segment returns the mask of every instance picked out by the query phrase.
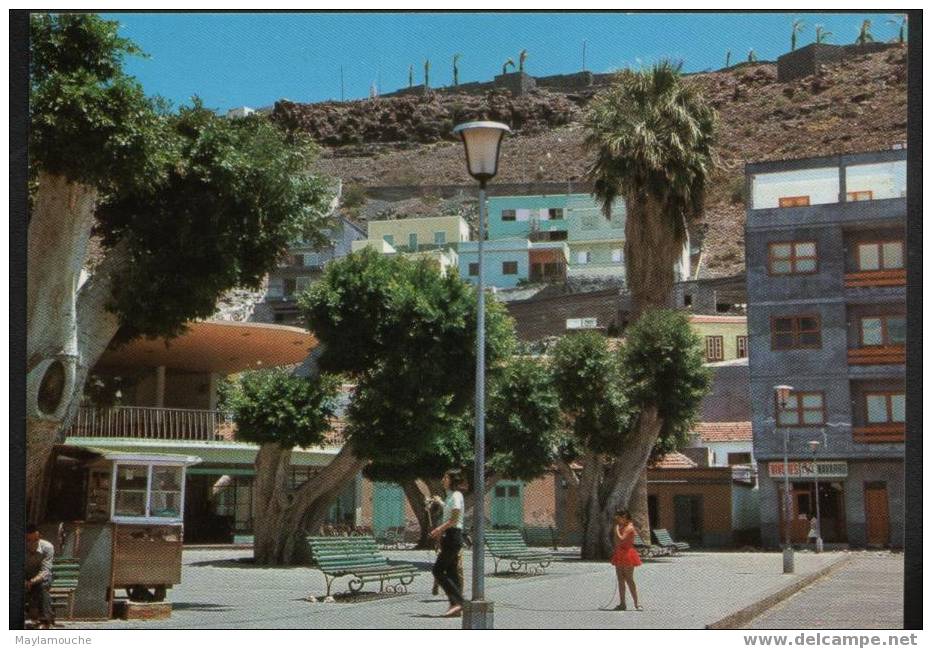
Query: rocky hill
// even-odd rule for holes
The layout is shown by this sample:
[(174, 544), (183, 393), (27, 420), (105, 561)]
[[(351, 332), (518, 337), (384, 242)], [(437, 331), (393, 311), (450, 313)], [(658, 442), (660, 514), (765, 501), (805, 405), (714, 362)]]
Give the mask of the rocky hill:
[[(595, 90), (561, 93), (540, 90), (516, 99), (506, 92), (491, 92), (483, 96), (440, 93), (341, 103), (301, 104), (278, 102), (271, 116), (283, 125), (308, 132), (325, 147), (315, 170), (341, 179), (348, 188), (358, 187), (357, 211), (362, 218), (373, 218), (373, 209), (366, 209), (362, 189), (380, 186), (469, 184), (460, 145), (448, 136), (453, 124), (473, 118), (491, 118), (509, 123), (516, 131), (503, 147), (498, 182), (521, 183), (583, 181), (589, 157), (583, 146), (580, 118)], [(702, 277), (730, 275), (743, 271), (744, 182), (743, 169), (745, 162), (822, 155), (886, 148), (906, 140), (906, 50), (898, 48), (852, 58), (823, 68), (815, 75), (785, 83), (777, 82), (775, 64), (746, 65), (722, 71), (692, 75), (689, 82), (702, 86), (720, 116), (718, 161), (704, 218), (694, 230), (703, 248)], [(419, 211), (409, 205), (396, 209), (382, 204), (380, 214), (403, 214)], [(424, 212), (437, 208), (437, 198), (424, 199)]]

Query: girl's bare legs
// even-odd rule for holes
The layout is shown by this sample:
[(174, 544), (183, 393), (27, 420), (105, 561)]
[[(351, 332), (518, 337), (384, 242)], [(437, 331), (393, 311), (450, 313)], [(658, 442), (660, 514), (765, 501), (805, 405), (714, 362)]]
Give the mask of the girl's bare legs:
[(637, 589), (633, 576), (634, 572), (634, 566), (627, 566), (619, 568), (620, 569), (622, 576), (628, 587), (631, 592), (632, 597), (635, 609), (639, 608), (639, 605)]
[(618, 582), (620, 601), (619, 607), (624, 607), (626, 598), (626, 580), (624, 573), (625, 568), (621, 566), (616, 566), (616, 575)]

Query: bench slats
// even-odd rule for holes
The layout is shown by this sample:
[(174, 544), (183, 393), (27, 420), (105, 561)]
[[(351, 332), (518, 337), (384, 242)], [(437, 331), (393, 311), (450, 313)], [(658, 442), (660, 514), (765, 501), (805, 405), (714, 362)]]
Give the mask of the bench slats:
[(307, 541), (311, 550), (312, 559), (326, 576), (331, 577), (327, 581), (327, 592), (329, 596), (332, 578), (352, 575), (361, 581), (359, 588), (368, 580), (378, 579), (383, 587), (385, 579), (397, 579), (404, 585), (406, 579), (413, 579), (419, 570), (411, 564), (390, 564), (387, 559), (380, 554), (374, 537), (368, 536), (346, 537), (318, 537), (308, 536)]

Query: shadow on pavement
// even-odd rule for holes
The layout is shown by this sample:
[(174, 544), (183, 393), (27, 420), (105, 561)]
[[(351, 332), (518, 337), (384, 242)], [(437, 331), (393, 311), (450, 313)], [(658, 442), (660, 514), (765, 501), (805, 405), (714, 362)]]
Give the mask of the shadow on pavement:
[(191, 602), (173, 602), (172, 607), (173, 611), (187, 611), (210, 612), (218, 612), (226, 610), (231, 610), (233, 606), (222, 605), (209, 603)]

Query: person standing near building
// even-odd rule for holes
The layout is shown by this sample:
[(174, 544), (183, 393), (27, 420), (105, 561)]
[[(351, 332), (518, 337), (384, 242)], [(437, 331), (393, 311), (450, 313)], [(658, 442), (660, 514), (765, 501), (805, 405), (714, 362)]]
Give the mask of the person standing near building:
[(635, 610), (643, 610), (639, 603), (637, 589), (634, 579), (634, 569), (642, 564), (637, 551), (634, 547), (634, 539), (636, 532), (630, 515), (627, 510), (617, 510), (614, 515), (615, 523), (613, 531), (614, 547), (611, 563), (615, 566), (621, 603), (614, 610), (626, 610), (626, 586), (631, 592)]
[(450, 603), (449, 609), (444, 613), (444, 617), (453, 617), (461, 615), (464, 600), (462, 579), (457, 569), (463, 540), (464, 498), (460, 490), (458, 473), (448, 472), (443, 475), (443, 486), (447, 495), (444, 507), (443, 522), (430, 532), (430, 538), (440, 540), (440, 551), (433, 568), (432, 573), (444, 591)]
[(54, 555), (54, 547), (52, 543), (42, 538), (37, 528), (33, 523), (26, 527), (25, 540), (26, 547), (25, 558), (25, 590), (28, 603), (30, 616), (34, 621), (38, 617), (38, 628), (43, 629), (51, 628), (54, 624), (54, 617), (49, 590), (52, 582), (52, 570)]

